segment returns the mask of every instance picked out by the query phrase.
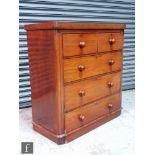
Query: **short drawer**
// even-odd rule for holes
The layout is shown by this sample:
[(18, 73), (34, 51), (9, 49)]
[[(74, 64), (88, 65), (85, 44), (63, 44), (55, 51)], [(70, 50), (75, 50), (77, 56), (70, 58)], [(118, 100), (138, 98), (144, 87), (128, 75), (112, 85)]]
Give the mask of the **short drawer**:
[(124, 35), (123, 37), (123, 32), (119, 32), (121, 33), (102, 33), (98, 35), (98, 52), (104, 52), (108, 51), (117, 50), (123, 49), (123, 39)]
[(111, 96), (93, 103), (77, 109), (78, 110), (74, 110), (65, 114), (65, 123), (66, 131), (69, 132), (75, 129), (79, 128), (88, 123), (106, 114), (110, 114), (112, 112), (121, 108), (121, 96), (120, 94), (116, 94)]
[(108, 53), (96, 56), (92, 56), (77, 58), (69, 59), (65, 59), (64, 62), (64, 82), (68, 82), (85, 78), (96, 75), (100, 74), (107, 73), (114, 71), (121, 70), (122, 68), (122, 51), (118, 52), (110, 53)]
[(99, 76), (84, 80), (71, 84), (65, 86), (65, 111), (68, 111), (90, 102), (92, 102), (98, 99), (121, 91), (121, 72), (117, 72), (115, 73), (103, 76)]
[(96, 34), (63, 34), (63, 55), (66, 56), (72, 56), (77, 55), (88, 54), (97, 52), (97, 38)]

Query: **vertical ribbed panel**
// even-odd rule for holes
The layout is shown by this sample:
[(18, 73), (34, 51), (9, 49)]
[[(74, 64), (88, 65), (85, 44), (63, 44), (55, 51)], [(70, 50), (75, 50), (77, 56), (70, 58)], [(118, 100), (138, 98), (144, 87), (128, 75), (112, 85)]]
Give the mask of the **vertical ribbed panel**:
[(134, 88), (135, 78), (135, 61), (134, 63), (135, 55), (135, 27), (134, 23), (135, 17), (135, 10), (134, 0), (89, 0), (91, 1), (85, 0), (36, 0), (20, 0), (19, 3), (20, 14), (19, 33), (20, 38), (19, 39), (20, 44), (19, 46), (20, 50), (19, 57), (20, 55), (19, 74), (19, 80), (20, 84), (19, 88), (20, 92), (19, 91), (20, 97), (20, 107), (25, 107), (23, 106), (31, 105), (31, 91), (29, 77), (28, 53), (27, 49), (27, 45), (26, 32), (24, 29), (25, 24), (46, 22), (49, 21), (60, 21), (81, 22), (85, 22), (108, 23), (124, 23), (126, 24), (124, 44), (124, 50), (123, 73), (123, 90), (130, 89)]

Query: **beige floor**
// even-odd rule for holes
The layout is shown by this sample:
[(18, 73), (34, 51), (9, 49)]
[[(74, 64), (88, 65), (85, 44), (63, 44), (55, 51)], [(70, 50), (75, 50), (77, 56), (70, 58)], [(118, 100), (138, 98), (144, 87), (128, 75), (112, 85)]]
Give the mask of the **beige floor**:
[(32, 130), (31, 119), (32, 121), (31, 114), (31, 108), (21, 109), (20, 110), (20, 141), (23, 142), (33, 142), (34, 144), (34, 155), (134, 155), (134, 100), (134, 90), (130, 90), (128, 91), (124, 91), (123, 93), (122, 100), (122, 104), (123, 108), (121, 116), (101, 126), (79, 138), (67, 144), (63, 145), (58, 145), (36, 132)]

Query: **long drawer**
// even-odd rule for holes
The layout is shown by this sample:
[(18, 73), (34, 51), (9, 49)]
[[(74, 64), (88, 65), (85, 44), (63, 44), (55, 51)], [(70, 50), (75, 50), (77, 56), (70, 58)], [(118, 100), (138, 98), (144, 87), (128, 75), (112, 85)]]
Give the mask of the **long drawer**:
[(83, 57), (79, 58), (65, 59), (64, 62), (64, 82), (68, 82), (77, 80), (100, 74), (107, 73), (114, 71), (121, 70), (122, 68), (122, 51), (120, 51), (118, 52), (108, 53), (100, 55), (94, 56)]
[(121, 96), (120, 94), (116, 94), (111, 96), (100, 100), (91, 104), (84, 106), (72, 111), (65, 114), (65, 123), (66, 131), (69, 132), (75, 129), (79, 128), (96, 119), (100, 117), (101, 117), (106, 114), (110, 114), (112, 112), (121, 108)]
[(90, 102), (94, 101), (98, 99), (118, 92), (121, 90), (121, 72), (115, 72), (117, 73), (110, 74), (103, 76), (99, 76), (84, 80), (71, 84), (66, 85), (65, 88), (65, 111), (68, 111)]

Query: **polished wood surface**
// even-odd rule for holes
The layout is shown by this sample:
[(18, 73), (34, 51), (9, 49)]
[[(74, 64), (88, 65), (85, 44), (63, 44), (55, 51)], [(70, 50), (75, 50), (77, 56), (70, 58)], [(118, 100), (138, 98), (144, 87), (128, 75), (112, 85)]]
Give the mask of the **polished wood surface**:
[[(112, 112), (113, 111), (120, 109), (120, 103), (121, 105), (120, 98), (120, 94), (116, 94), (109, 97), (102, 99), (98, 101), (94, 102), (91, 104), (84, 106), (72, 111), (65, 114), (65, 124), (67, 132), (69, 132), (82, 126), (104, 115)], [(109, 109), (109, 104), (110, 104), (114, 105), (110, 108)]]
[(47, 23), (26, 25), (28, 46), (30, 71), (30, 79), (31, 89), (32, 105), (33, 129), (60, 145), (71, 141), (88, 132), (102, 124), (120, 115), (121, 111), (121, 98), (122, 66), (124, 30), (125, 26), (124, 24), (107, 24), (85, 23), (65, 23), (51, 22)]
[(113, 112), (112, 112), (109, 114), (104, 115), (90, 122), (89, 123), (82, 126), (81, 127), (74, 130), (68, 133), (68, 134), (65, 141), (66, 143), (71, 141), (77, 138), (78, 137), (83, 135), (96, 128), (101, 125), (102, 125), (107, 122), (117, 117), (121, 114), (121, 109), (117, 110)]
[(111, 33), (107, 32), (97, 33), (80, 33), (64, 34), (63, 37), (63, 54), (65, 57), (70, 56), (82, 55), (94, 53), (100, 52), (104, 52), (117, 50), (121, 50), (123, 47), (123, 32), (121, 31), (119, 32), (115, 32)]
[[(122, 51), (118, 52), (110, 53), (108, 53), (95, 56), (83, 57), (79, 58), (65, 59), (64, 62), (64, 82), (68, 82), (85, 78), (92, 76), (99, 75), (97, 74), (109, 73), (109, 72), (121, 70), (122, 66)], [(82, 70), (80, 70), (80, 66), (81, 67), (85, 68)], [(111, 61), (113, 61), (113, 64), (111, 64)]]
[(116, 29), (122, 29), (122, 31), (125, 27), (125, 24), (109, 24), (93, 23), (83, 23), (69, 22), (71, 23), (67, 22), (46, 22), (48, 23), (34, 24), (30, 24), (25, 26), (25, 29), (30, 31), (31, 30), (39, 30), (37, 29), (41, 30), (54, 29), (61, 30), (66, 29), (68, 30), (73, 29), (77, 30), (78, 29), (82, 30), (83, 29), (85, 30), (90, 29), (94, 30), (99, 29), (111, 29), (109, 30)]
[(123, 38), (124, 36), (122, 31), (119, 33), (103, 33), (98, 35), (98, 51), (101, 52), (116, 50), (120, 50), (123, 49)]
[(116, 72), (116, 73), (94, 77), (89, 79), (83, 80), (80, 81), (75, 83), (66, 85), (65, 88), (65, 111), (68, 111), (81, 106), (83, 105), (91, 102), (104, 97), (115, 93), (120, 92), (121, 86), (121, 72)]
[(48, 30), (46, 31), (38, 30), (40, 31), (28, 31), (27, 35), (28, 37), (29, 62), (30, 68), (30, 81), (31, 87), (32, 107), (33, 121), (37, 124), (39, 124), (55, 133), (59, 133), (61, 129), (61, 125), (59, 121), (60, 117), (59, 110), (60, 112), (59, 104), (61, 96), (60, 93), (60, 76), (61, 72), (60, 71), (59, 61), (59, 56), (57, 52), (56, 51), (56, 39), (55, 35), (56, 33), (57, 32)]
[(96, 34), (64, 34), (63, 37), (63, 52), (64, 56), (72, 56), (77, 55), (84, 54), (95, 53), (93, 52), (97, 51), (97, 38)]

